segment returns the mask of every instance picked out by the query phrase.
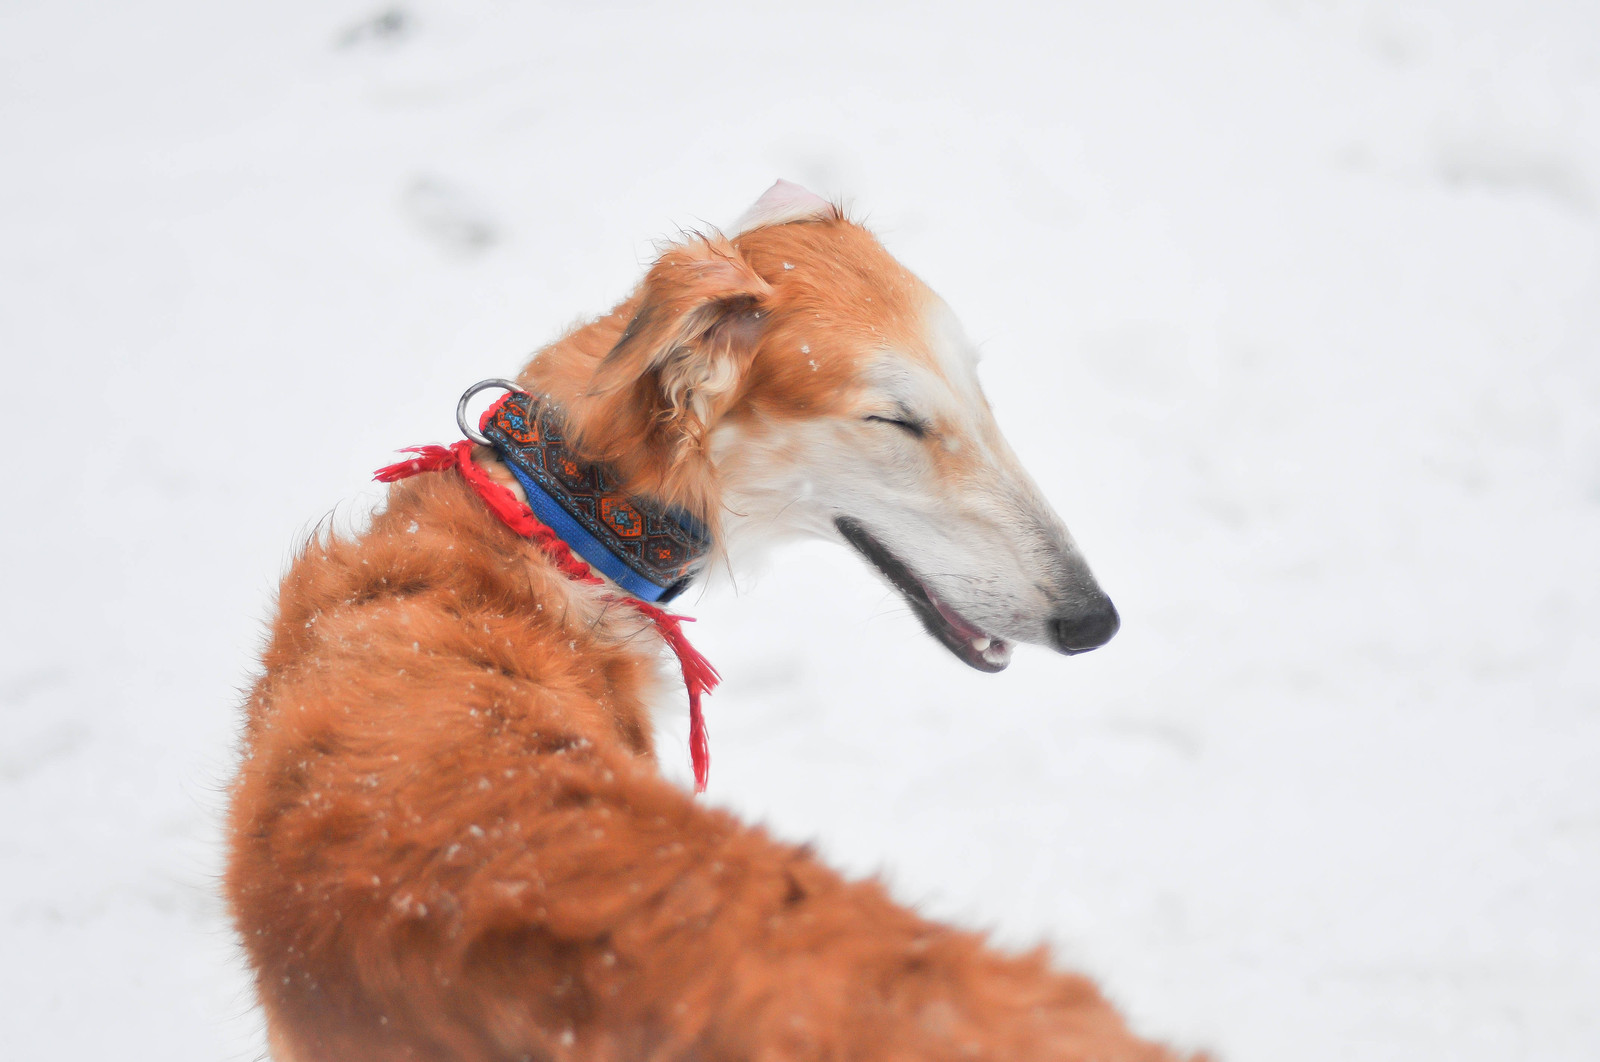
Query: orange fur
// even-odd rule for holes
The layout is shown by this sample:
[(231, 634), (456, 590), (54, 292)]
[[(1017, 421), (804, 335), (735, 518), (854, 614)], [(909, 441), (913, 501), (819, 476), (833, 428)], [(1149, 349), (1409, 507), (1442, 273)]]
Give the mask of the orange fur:
[[(646, 706), (658, 693), (659, 642), (642, 620), (560, 575), (530, 544), (501, 525), (454, 473), (431, 473), (395, 485), (368, 530), (353, 539), (319, 538), (306, 546), (283, 582), (261, 676), (249, 698), (242, 764), (232, 794), (226, 894), (255, 973), (279, 1062), (400, 1060), (910, 1059), (1166, 1060), (1171, 1054), (1132, 1035), (1087, 979), (1051, 971), (1042, 952), (1014, 958), (894, 904), (876, 883), (845, 881), (802, 848), (779, 843), (662, 781), (654, 766)], [(915, 344), (919, 285), (860, 228), (837, 218), (687, 242), (664, 253), (629, 300), (553, 345), (523, 371), (522, 382), (562, 403), (589, 454), (616, 462), (632, 489), (687, 507), (715, 524), (720, 494), (705, 435), (720, 418), (802, 418), (828, 413), (863, 341)], [(799, 327), (828, 349), (814, 372), (790, 354)]]

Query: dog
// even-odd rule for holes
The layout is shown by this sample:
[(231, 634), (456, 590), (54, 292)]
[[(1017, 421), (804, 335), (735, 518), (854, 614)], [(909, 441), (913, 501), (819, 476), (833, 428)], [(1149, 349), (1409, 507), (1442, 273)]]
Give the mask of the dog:
[[(495, 441), (487, 418), (468, 444), (399, 466), (385, 506), (353, 538), (322, 532), (305, 544), (282, 583), (259, 678), (248, 699), (239, 772), (230, 792), (225, 895), (255, 978), (277, 1062), (1005, 1059), (1165, 1062), (1176, 1055), (1135, 1035), (1087, 978), (1053, 971), (1043, 951), (1015, 957), (895, 904), (875, 881), (847, 881), (810, 854), (705, 805), (658, 774), (647, 710), (666, 695), (661, 640), (678, 648), (694, 695), (692, 658), (672, 617), (592, 566), (535, 511), (551, 498)], [(642, 517), (679, 582), (775, 537), (808, 534), (848, 543), (901, 594), (929, 632), (967, 666), (997, 672), (1023, 642), (1075, 655), (1105, 644), (1120, 620), (1067, 531), (1006, 444), (976, 381), (973, 349), (946, 305), (835, 205), (781, 180), (728, 233), (688, 236), (665, 248), (626, 300), (545, 348), (507, 385), (526, 406), (497, 405), (505, 431), (563, 447), (540, 459), (601, 476), (622, 536)]]

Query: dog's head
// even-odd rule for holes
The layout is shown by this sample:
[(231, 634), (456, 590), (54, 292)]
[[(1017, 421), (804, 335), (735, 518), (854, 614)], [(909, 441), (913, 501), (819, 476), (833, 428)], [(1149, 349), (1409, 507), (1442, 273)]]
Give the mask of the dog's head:
[(887, 253), (872, 235), (812, 193), (781, 180), (747, 214), (732, 237), (694, 238), (665, 250), (620, 314), (629, 322), (594, 370), (580, 427), (589, 449), (617, 460), (635, 454), (630, 465), (660, 494), (705, 514), (733, 554), (751, 539), (800, 532), (843, 540), (863, 555), (904, 597), (929, 631), (964, 662), (986, 672), (1004, 669), (1016, 642), (1038, 643), (1071, 655), (1101, 646), (1118, 630), (1119, 618), (1066, 529), (1009, 449), (977, 382), (974, 351), (945, 302)]

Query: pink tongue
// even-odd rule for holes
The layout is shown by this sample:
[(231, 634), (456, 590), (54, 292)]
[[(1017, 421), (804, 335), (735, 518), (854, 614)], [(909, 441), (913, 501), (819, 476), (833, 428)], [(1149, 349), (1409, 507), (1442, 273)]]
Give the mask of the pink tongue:
[(939, 613), (956, 631), (965, 640), (970, 640), (984, 636), (983, 632), (973, 627), (944, 603), (938, 596), (929, 591), (930, 599)]

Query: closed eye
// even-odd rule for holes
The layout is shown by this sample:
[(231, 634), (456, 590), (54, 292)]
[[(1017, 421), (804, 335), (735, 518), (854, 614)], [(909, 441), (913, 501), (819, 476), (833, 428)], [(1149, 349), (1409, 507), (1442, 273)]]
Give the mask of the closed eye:
[(869, 415), (864, 420), (892, 425), (919, 439), (925, 438), (929, 431), (928, 423), (916, 419), (909, 414), (900, 414), (891, 416)]

